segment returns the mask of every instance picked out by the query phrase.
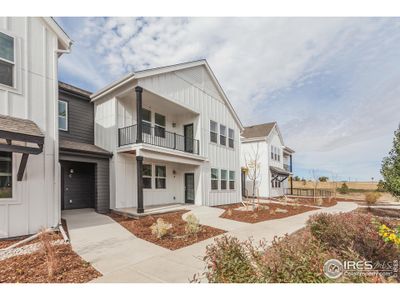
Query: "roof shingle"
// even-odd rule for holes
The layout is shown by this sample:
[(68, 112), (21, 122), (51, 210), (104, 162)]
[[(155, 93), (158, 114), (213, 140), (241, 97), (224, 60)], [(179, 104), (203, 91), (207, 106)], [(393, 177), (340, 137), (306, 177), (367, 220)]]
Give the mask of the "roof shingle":
[(13, 117), (10, 116), (0, 115), (0, 130), (3, 131), (11, 132), (15, 133), (28, 135), (32, 136), (43, 137), (44, 135), (36, 123), (35, 123), (31, 120)]
[(242, 137), (247, 138), (253, 138), (264, 137), (268, 136), (271, 131), (274, 127), (276, 123), (277, 122), (271, 122), (267, 123), (261, 124), (245, 127), (242, 133)]

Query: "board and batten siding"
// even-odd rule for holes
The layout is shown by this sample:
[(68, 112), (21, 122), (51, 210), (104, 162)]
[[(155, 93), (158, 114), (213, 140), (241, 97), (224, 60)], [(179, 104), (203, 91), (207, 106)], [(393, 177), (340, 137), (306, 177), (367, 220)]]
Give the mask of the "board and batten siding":
[(58, 198), (59, 192), (59, 176), (58, 151), (57, 98), (58, 83), (57, 76), (57, 51), (58, 40), (56, 34), (50, 30), (41, 18), (29, 17), (0, 17), (0, 31), (15, 37), (16, 57), (16, 88), (10, 88), (0, 85), (0, 114), (33, 120), (45, 135), (45, 141), (43, 152), (38, 155), (30, 155), (28, 161), (24, 176), (22, 181), (17, 182), (16, 176), (22, 154), (13, 153), (13, 199), (0, 199), (0, 238), (30, 234), (36, 232), (42, 227), (49, 227), (58, 225), (60, 211)]

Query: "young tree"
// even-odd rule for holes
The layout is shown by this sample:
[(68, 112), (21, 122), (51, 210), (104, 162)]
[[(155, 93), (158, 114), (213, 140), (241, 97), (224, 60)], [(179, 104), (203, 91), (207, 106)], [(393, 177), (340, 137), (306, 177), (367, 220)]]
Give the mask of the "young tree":
[(330, 179), (326, 176), (321, 176), (317, 179), (321, 182), (326, 182)]
[(385, 190), (386, 190), (399, 199), (400, 199), (400, 124), (399, 128), (394, 132), (393, 147), (390, 151), (387, 157), (384, 158), (382, 162), (381, 173), (383, 177)]
[(245, 156), (245, 162), (248, 172), (247, 176), (252, 183), (252, 192), (253, 200), (256, 195), (256, 191), (258, 187), (258, 183), (260, 179), (261, 172), (260, 151), (259, 147), (259, 143), (258, 142), (256, 148), (252, 147), (252, 152)]

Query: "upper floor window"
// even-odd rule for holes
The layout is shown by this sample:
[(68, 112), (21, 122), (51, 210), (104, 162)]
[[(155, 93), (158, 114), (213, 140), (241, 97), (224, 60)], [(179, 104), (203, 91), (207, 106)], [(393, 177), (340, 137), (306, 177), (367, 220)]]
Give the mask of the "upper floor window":
[(211, 189), (214, 190), (218, 190), (218, 169), (212, 168), (211, 169)]
[(68, 102), (60, 100), (58, 102), (58, 116), (59, 130), (68, 131)]
[(151, 134), (151, 111), (146, 109), (143, 109), (142, 107), (142, 132), (147, 134)]
[(210, 141), (214, 143), (217, 143), (218, 141), (218, 124), (215, 122), (211, 120), (210, 121)]
[(227, 189), (227, 170), (221, 170), (221, 190), (223, 190)]
[(221, 124), (220, 125), (220, 144), (225, 146), (226, 144), (226, 126), (225, 126)]
[(165, 116), (157, 113), (155, 113), (155, 136), (156, 136), (160, 137), (165, 138), (165, 132), (166, 120)]
[(0, 198), (11, 198), (12, 196), (12, 153), (8, 152), (0, 152)]
[(281, 159), (281, 153), (282, 149), (279, 148), (271, 145), (271, 159), (278, 161), (282, 160)]
[(6, 85), (12, 87), (14, 86), (14, 69), (15, 65), (14, 48), (14, 38), (5, 34), (0, 32), (0, 84)]
[(229, 128), (228, 132), (228, 136), (229, 140), (228, 139), (228, 144), (230, 148), (234, 148), (234, 130), (230, 128)]

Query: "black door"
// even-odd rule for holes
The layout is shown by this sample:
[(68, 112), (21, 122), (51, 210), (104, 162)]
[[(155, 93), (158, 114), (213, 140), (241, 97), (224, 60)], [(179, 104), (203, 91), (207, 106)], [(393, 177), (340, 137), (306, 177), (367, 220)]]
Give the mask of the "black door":
[(61, 161), (62, 172), (61, 197), (62, 205), (62, 209), (94, 208), (95, 198), (95, 165), (90, 163)]
[(194, 174), (192, 173), (185, 173), (185, 203), (195, 204), (194, 203), (195, 198), (194, 179)]
[(185, 152), (188, 152), (193, 153), (194, 147), (194, 133), (193, 124), (189, 124), (184, 126), (184, 138), (185, 142), (184, 147)]

